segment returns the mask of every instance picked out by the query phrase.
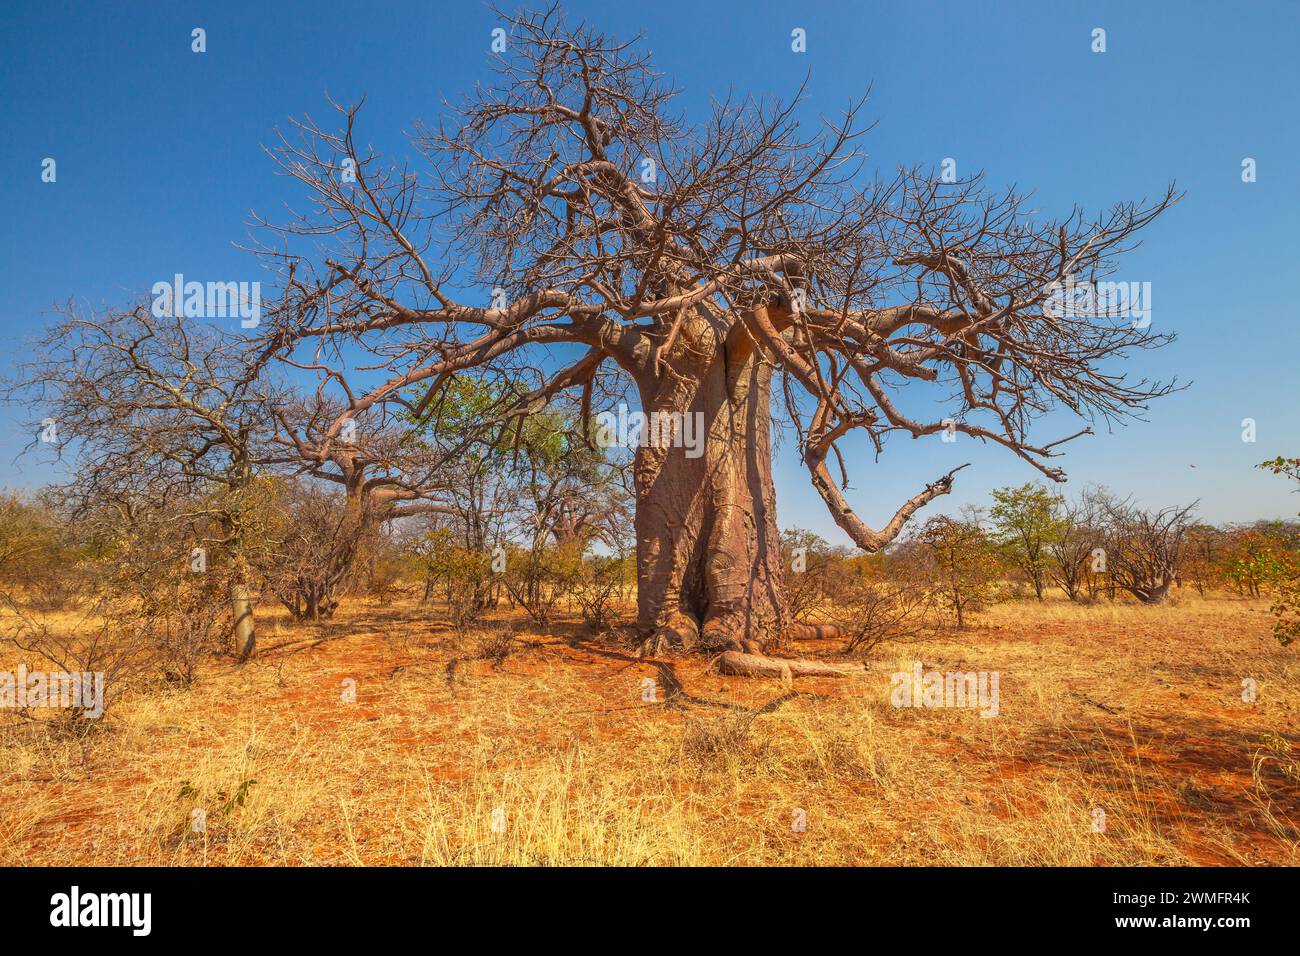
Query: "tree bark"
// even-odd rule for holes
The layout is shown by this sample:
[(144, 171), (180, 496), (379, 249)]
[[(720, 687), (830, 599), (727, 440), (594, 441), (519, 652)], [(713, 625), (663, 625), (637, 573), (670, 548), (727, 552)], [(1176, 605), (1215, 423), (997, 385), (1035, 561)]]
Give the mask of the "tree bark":
[(652, 653), (669, 646), (759, 652), (780, 642), (790, 622), (785, 588), (772, 478), (770, 391), (772, 368), (750, 339), (731, 335), (704, 314), (684, 321), (674, 354), (665, 360), (662, 372), (652, 383), (642, 383), (642, 404), (648, 419), (655, 413), (692, 416), (695, 437), (704, 439), (697, 458), (681, 438), (692, 433), (680, 423), (667, 447), (645, 438), (635, 457), (638, 600), (638, 626)]
[(1157, 582), (1148, 586), (1129, 586), (1125, 588), (1142, 603), (1151, 605), (1163, 603), (1167, 599), (1169, 591), (1175, 580), (1173, 577), (1163, 577)]
[(253, 606), (246, 583), (241, 578), (236, 578), (230, 583), (229, 592), (233, 622), (232, 628), (234, 651), (237, 661), (241, 663), (248, 659), (255, 650), (255, 630)]
[(236, 512), (230, 512), (223, 516), (222, 523), (223, 532), (230, 548), (231, 567), (227, 591), (231, 607), (231, 633), (234, 653), (238, 663), (244, 663), (255, 651), (255, 629), (254, 606), (251, 595), (249, 562), (246, 555), (244, 532), (241, 516)]

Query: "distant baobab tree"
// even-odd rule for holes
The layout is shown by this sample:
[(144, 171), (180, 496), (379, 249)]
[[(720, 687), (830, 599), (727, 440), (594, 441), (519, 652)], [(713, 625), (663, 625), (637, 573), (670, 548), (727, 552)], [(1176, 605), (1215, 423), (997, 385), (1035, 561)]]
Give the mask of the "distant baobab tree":
[[(772, 476), (773, 400), (780, 401), (811, 481), (839, 527), (861, 548), (872, 552), (892, 543), (916, 510), (951, 490), (955, 468), (946, 468), (874, 530), (850, 507), (843, 489), (859, 465), (839, 450), (845, 439), (862, 432), (878, 452), (891, 431), (918, 438), (946, 431), (1002, 445), (1056, 481), (1065, 476), (1048, 462), (1072, 435), (1037, 445), (1028, 438), (1032, 420), (1056, 406), (1088, 419), (1128, 416), (1173, 386), (1128, 378), (1109, 361), (1168, 341), (1140, 323), (1052, 307), (1053, 290), (1113, 274), (1114, 257), (1176, 198), (1171, 190), (1153, 203), (1123, 203), (1093, 220), (1077, 209), (1057, 222), (1032, 216), (1016, 193), (989, 194), (975, 178), (946, 183), (915, 169), (867, 182), (860, 150), (862, 98), (811, 136), (801, 132), (794, 101), (727, 100), (696, 126), (674, 113), (674, 91), (634, 43), (617, 42), (552, 10), (502, 17), (510, 35), (493, 83), (476, 88), (438, 122), (413, 133), (418, 163), (392, 166), (357, 141), (358, 106), (336, 105), (340, 126), (331, 132), (306, 117), (271, 150), (284, 171), (309, 189), (313, 206), (261, 232), (260, 252), (283, 279), (284, 292), (265, 328), (267, 349), (329, 377), (344, 399), (326, 437), (369, 408), (428, 417), (457, 375), (474, 370), (533, 376), (510, 415), (537, 409), (564, 390), (579, 391), (588, 418), (594, 384), (619, 375), (636, 391), (644, 414), (693, 415), (705, 428), (704, 454), (692, 457), (670, 443), (638, 447), (634, 458), (638, 623), (648, 654), (676, 645), (731, 651), (735, 670), (791, 633)], [(948, 404), (937, 418), (903, 403), (908, 392)], [(360, 353), (371, 372), (346, 371)]]

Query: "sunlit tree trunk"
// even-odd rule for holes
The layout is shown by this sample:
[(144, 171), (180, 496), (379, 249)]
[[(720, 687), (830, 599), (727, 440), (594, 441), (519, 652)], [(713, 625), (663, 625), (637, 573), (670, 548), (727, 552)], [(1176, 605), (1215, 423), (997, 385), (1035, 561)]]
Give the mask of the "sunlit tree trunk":
[(235, 514), (227, 514), (223, 520), (223, 531), (230, 550), (231, 569), (229, 575), (228, 593), (231, 610), (232, 649), (237, 661), (242, 663), (254, 653), (256, 643), (254, 609), (250, 586), (251, 573), (245, 551), (244, 535), (239, 516)]
[(755, 650), (781, 639), (790, 620), (785, 590), (772, 475), (770, 404), (771, 363), (762, 361), (749, 342), (728, 348), (725, 337), (707, 319), (698, 319), (682, 331), (680, 345), (650, 388), (641, 387), (645, 413), (668, 412), (693, 416), (697, 448), (684, 447), (689, 430), (683, 425), (667, 448), (644, 442), (635, 457), (639, 629), (655, 644)]

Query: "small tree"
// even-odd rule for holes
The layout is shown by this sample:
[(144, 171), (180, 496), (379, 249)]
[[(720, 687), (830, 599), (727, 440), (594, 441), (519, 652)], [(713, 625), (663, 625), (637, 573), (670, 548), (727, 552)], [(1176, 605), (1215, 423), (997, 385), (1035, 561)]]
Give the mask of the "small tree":
[(996, 538), (1003, 546), (1012, 563), (1019, 568), (1034, 588), (1036, 599), (1042, 600), (1047, 579), (1051, 545), (1059, 538), (1063, 529), (1060, 515), (1061, 497), (1050, 493), (1043, 484), (1030, 482), (1021, 486), (995, 489), (992, 494), (995, 503), (989, 512)]
[(583, 572), (580, 544), (573, 542), (563, 545), (548, 545), (543, 537), (530, 542), (528, 547), (507, 547), (506, 571), (502, 576), (502, 582), (511, 598), (539, 628), (548, 629), (552, 625), (556, 608), (562, 598), (569, 594)]
[(1222, 583), (1224, 559), (1223, 555), (1227, 541), (1225, 533), (1212, 525), (1199, 523), (1189, 527), (1185, 542), (1184, 557), (1185, 575), (1203, 598), (1208, 590)]
[(623, 598), (629, 580), (634, 579), (635, 571), (625, 554), (593, 555), (583, 561), (578, 575), (572, 583), (573, 596), (579, 607), (585, 624), (597, 632), (611, 629), (617, 624), (619, 605)]
[(296, 620), (318, 621), (332, 618), (342, 597), (352, 588), (364, 569), (363, 556), (379, 532), (378, 523), (367, 517), (361, 504), (319, 482), (287, 481), (279, 483), (274, 508), (279, 520), (271, 533), (275, 539), (263, 571), (270, 589)]
[(1227, 536), (1227, 544), (1223, 551), (1222, 562), (1225, 576), (1242, 595), (1255, 598), (1261, 597), (1284, 572), (1283, 566), (1293, 546), (1294, 535), (1281, 522), (1260, 522), (1250, 526), (1232, 529)]
[(1078, 602), (1092, 600), (1096, 592), (1098, 576), (1093, 569), (1095, 561), (1094, 552), (1103, 546), (1103, 534), (1098, 527), (1098, 518), (1093, 494), (1087, 490), (1075, 501), (1063, 502), (1059, 508), (1056, 533), (1047, 546), (1050, 579), (1063, 590), (1071, 601)]
[(884, 640), (901, 640), (917, 636), (927, 627), (936, 604), (936, 593), (922, 569), (913, 560), (895, 560), (889, 554), (884, 569), (868, 567), (862, 560), (837, 562), (828, 568), (822, 586), (828, 608), (828, 615), (846, 640), (845, 654), (868, 653)]
[(941, 515), (930, 518), (920, 530), (916, 538), (927, 556), (935, 593), (941, 605), (953, 614), (958, 628), (964, 627), (968, 615), (987, 606), (991, 601), (995, 586), (1003, 570), (995, 542), (976, 521), (956, 519)]

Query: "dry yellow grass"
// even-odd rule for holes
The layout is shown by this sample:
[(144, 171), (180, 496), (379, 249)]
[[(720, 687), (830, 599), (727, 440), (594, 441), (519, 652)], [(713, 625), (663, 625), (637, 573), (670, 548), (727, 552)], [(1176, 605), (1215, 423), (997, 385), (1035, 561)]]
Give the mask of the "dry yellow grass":
[[(477, 659), (477, 640), (454, 638), (439, 615), (401, 603), (386, 608), (354, 599), (327, 625), (299, 626), (272, 615), (261, 631), (262, 655), (243, 668), (212, 662), (191, 690), (163, 689), (124, 698), (85, 742), (58, 738), (11, 714), (0, 714), (0, 864), (433, 864), (609, 865), (858, 864), (1297, 864), (1300, 805), (1293, 785), (1264, 769), (1265, 794), (1252, 781), (1252, 758), (1265, 731), (1295, 737), (1300, 657), (1272, 641), (1263, 603), (1183, 596), (1169, 608), (1022, 602), (997, 607), (966, 631), (877, 649), (859, 679), (799, 679), (794, 685), (717, 676), (699, 659), (639, 663), (620, 646), (595, 642), (573, 625), (542, 636), (519, 624), (505, 660)], [(896, 709), (890, 705), (890, 675), (920, 659), (928, 669), (1000, 672), (1000, 715), (984, 720), (974, 710)], [(656, 680), (656, 703), (642, 702), (643, 679)], [(1259, 689), (1253, 705), (1240, 699), (1247, 676)], [(356, 703), (343, 700), (347, 678), (356, 681)], [(1105, 810), (1105, 832), (1094, 832), (1095, 810)], [(191, 825), (198, 808), (207, 813), (201, 833)]]

